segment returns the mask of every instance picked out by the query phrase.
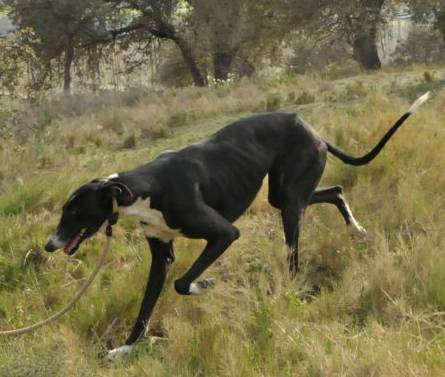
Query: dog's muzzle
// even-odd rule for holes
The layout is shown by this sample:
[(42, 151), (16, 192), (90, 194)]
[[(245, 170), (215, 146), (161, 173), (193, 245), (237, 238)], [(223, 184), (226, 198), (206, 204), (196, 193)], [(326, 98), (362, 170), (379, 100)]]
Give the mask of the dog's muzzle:
[(65, 245), (65, 242), (63, 242), (55, 235), (53, 235), (49, 237), (49, 238), (46, 245), (45, 246), (45, 250), (48, 252), (53, 252), (61, 248)]

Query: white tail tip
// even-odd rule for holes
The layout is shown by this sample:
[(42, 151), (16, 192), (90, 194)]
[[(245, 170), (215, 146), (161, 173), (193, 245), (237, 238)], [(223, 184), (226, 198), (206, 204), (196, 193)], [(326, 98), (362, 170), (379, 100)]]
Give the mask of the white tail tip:
[(408, 110), (407, 113), (411, 114), (416, 111), (418, 107), (419, 107), (430, 98), (430, 92), (426, 92), (426, 93), (419, 97), (411, 106)]

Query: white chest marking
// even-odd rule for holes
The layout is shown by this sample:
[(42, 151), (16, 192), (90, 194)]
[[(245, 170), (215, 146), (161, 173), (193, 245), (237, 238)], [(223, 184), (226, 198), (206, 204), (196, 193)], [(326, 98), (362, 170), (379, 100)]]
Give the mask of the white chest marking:
[(136, 217), (146, 224), (142, 224), (143, 231), (147, 237), (157, 238), (165, 242), (170, 241), (181, 234), (179, 230), (172, 229), (168, 226), (162, 213), (162, 212), (150, 207), (150, 198), (144, 199), (138, 198), (136, 202), (130, 206), (126, 207), (120, 207), (120, 212), (125, 215)]

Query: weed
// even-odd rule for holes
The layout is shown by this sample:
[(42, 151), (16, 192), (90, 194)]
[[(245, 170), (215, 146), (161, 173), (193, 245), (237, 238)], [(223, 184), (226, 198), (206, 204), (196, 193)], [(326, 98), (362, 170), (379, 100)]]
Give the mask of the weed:
[(131, 133), (125, 137), (122, 144), (122, 148), (126, 149), (130, 149), (135, 148), (136, 144), (136, 136), (134, 132), (132, 133)]

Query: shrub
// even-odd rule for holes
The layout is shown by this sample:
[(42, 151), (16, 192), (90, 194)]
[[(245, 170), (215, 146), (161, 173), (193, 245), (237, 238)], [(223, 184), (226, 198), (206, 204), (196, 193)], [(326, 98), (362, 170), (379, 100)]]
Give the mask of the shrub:
[(171, 115), (167, 122), (167, 126), (170, 128), (175, 128), (183, 126), (187, 123), (187, 119), (188, 117), (186, 112), (184, 111), (180, 111)]
[(295, 100), (295, 103), (298, 105), (302, 105), (312, 103), (316, 102), (315, 101), (315, 95), (309, 92), (305, 91)]
[(136, 136), (134, 132), (132, 132), (124, 138), (124, 140), (122, 144), (122, 147), (125, 149), (131, 149), (135, 147), (136, 145)]
[(193, 85), (193, 81), (189, 69), (186, 65), (178, 49), (170, 46), (164, 48), (163, 59), (157, 70), (155, 77), (155, 80), (164, 85), (168, 87), (183, 87)]
[(368, 93), (368, 88), (361, 81), (357, 81), (353, 83), (346, 86), (344, 94), (345, 94), (345, 99), (357, 99), (363, 97), (365, 97)]
[(266, 99), (266, 103), (265, 107), (266, 111), (275, 111), (279, 109), (280, 108), (281, 100), (280, 95), (275, 93), (271, 93), (267, 95)]
[(329, 40), (322, 42), (317, 41), (309, 36), (303, 35), (299, 35), (299, 38), (295, 38), (292, 42), (292, 51), (286, 63), (287, 67), (286, 72), (293, 74), (297, 73), (302, 74), (308, 71), (324, 70), (328, 67), (338, 64), (344, 67), (346, 62), (351, 59), (351, 54), (349, 46), (345, 43), (335, 40)]
[(423, 75), (424, 80), (426, 83), (430, 83), (430, 82), (434, 81), (434, 77), (433, 73), (429, 72), (430, 71), (425, 71)]

